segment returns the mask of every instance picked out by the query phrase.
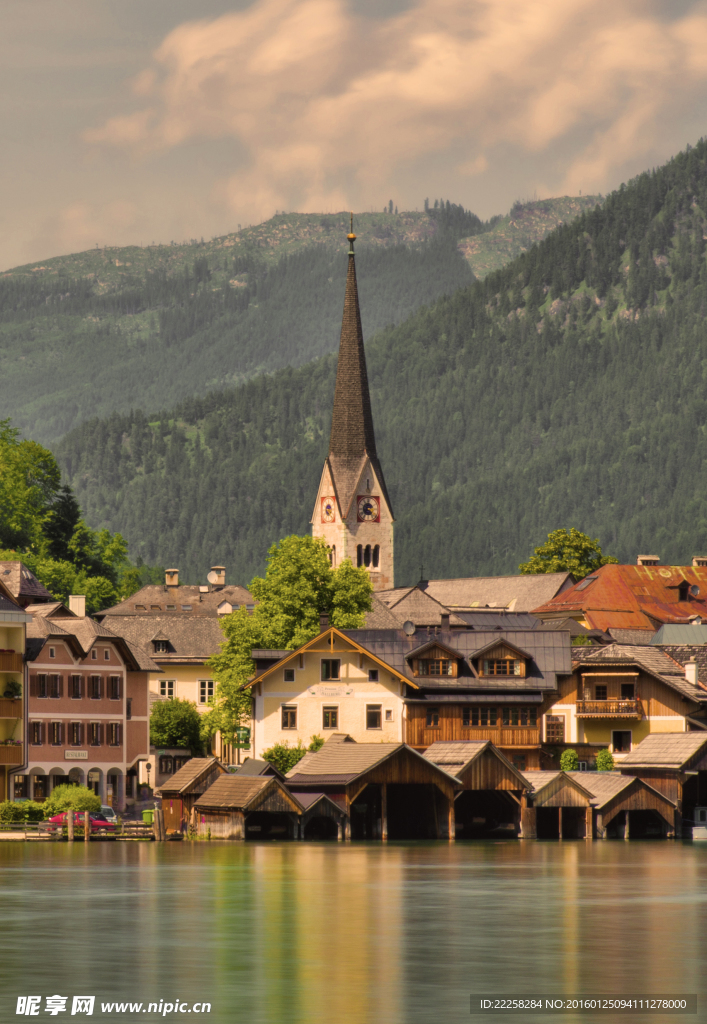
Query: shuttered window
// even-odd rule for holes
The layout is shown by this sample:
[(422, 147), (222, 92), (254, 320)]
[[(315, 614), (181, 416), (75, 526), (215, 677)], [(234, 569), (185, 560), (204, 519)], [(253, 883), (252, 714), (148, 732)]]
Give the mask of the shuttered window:
[(81, 746), (83, 742), (83, 723), (79, 722), (73, 722), (70, 726), (70, 741), (72, 746)]
[(42, 745), (44, 741), (44, 723), (37, 721), (30, 723), (30, 743), (33, 745)]
[(102, 746), (102, 727), (101, 723), (90, 723), (90, 742), (91, 746)]
[(83, 677), (79, 675), (74, 675), (70, 677), (70, 693), (72, 699), (81, 699), (83, 696)]
[(122, 697), (122, 681), (120, 676), (111, 676), (109, 681), (110, 689), (110, 700), (120, 700)]
[(63, 733), (64, 735), (63, 723), (59, 722), (52, 722), (50, 725), (50, 741), (52, 745), (60, 746), (63, 742)]
[(102, 678), (99, 676), (90, 676), (90, 691), (91, 699), (102, 699)]
[(109, 723), (109, 746), (119, 746), (122, 741), (122, 726), (118, 723)]
[(54, 674), (49, 676), (49, 697), (55, 699), (60, 699), (63, 695), (63, 678), (59, 675)]

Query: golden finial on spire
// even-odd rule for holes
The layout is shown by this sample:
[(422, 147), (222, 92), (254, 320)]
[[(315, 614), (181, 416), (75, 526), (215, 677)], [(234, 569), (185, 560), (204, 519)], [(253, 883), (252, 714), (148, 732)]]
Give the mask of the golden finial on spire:
[(350, 217), (350, 232), (347, 237), (351, 244), (351, 250), (353, 250), (353, 243), (356, 239), (357, 236), (353, 233), (353, 212), (351, 212)]

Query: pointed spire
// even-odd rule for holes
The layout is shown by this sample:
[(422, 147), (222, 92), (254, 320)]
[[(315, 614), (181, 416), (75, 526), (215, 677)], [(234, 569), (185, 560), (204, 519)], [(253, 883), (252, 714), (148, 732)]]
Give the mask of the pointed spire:
[(353, 231), (353, 214), (351, 214), (351, 231), (347, 237), (350, 243), (346, 287), (329, 449), (336, 460), (360, 460), (365, 454), (375, 459), (376, 450), (358, 296), (353, 244), (356, 237)]

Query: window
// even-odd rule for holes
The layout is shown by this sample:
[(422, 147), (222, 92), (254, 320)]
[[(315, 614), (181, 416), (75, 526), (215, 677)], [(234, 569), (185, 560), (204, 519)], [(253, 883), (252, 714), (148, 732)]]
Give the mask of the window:
[(366, 706), (366, 728), (369, 730), (374, 729), (381, 729), (382, 725), (381, 721), (382, 715), (382, 705), (378, 704), (370, 704)]
[(97, 650), (92, 648), (91, 655), (92, 660), (97, 660)]
[(363, 563), (363, 549), (362, 545), (357, 545), (357, 567), (362, 567)]
[(62, 697), (62, 677), (58, 675), (51, 675), (49, 678), (49, 696), (54, 699), (58, 699)]
[(141, 604), (135, 604), (134, 606), (135, 610), (141, 611), (145, 611), (146, 610), (146, 606)]
[(284, 669), (284, 681), (291, 683), (295, 682), (295, 670), (291, 668), (289, 669)]
[(154, 611), (160, 611), (161, 609), (161, 607), (162, 606), (153, 604), (149, 607)]
[(110, 661), (110, 649), (106, 648), (105, 650), (104, 648), (104, 660), (106, 661)]
[(612, 744), (614, 753), (627, 753), (631, 751), (631, 741), (632, 735), (631, 731), (614, 731), (612, 734)]
[(199, 680), (199, 703), (203, 705), (209, 703), (207, 702), (214, 697), (214, 680)]
[(43, 722), (32, 722), (30, 725), (30, 743), (33, 745), (43, 745)]
[(522, 675), (522, 661), (515, 659), (484, 659), (483, 664), (483, 674), (493, 676), (518, 676)]
[(175, 684), (174, 680), (159, 680), (159, 688), (160, 696), (164, 697), (173, 698), (174, 696), (174, 690)]
[(63, 739), (63, 724), (60, 722), (52, 722), (50, 725), (50, 741), (52, 745), (62, 745)]
[(321, 681), (339, 680), (340, 676), (340, 659), (325, 659), (321, 661)]
[(122, 697), (122, 693), (121, 678), (118, 676), (110, 676), (110, 700), (120, 700)]
[(166, 607), (166, 610), (176, 610), (176, 605), (172, 604), (168, 604), (164, 607)]
[(452, 675), (453, 671), (452, 662), (445, 659), (421, 659), (418, 664), (418, 674), (421, 676), (437, 676)]
[(474, 726), (495, 727), (497, 723), (497, 709), (494, 707), (468, 707), (463, 709), (462, 714), (462, 726), (467, 727)]
[(43, 674), (37, 675), (37, 698), (48, 698), (48, 687), (47, 676)]
[(180, 770), (191, 758), (189, 757), (174, 757), (174, 771), (176, 772)]
[(184, 611), (191, 611), (192, 609), (192, 605), (190, 604), (182, 604), (181, 606), (181, 610)]
[(394, 720), (393, 714), (393, 710), (391, 709), (386, 709), (385, 712), (385, 721), (388, 722), (393, 722)]
[(153, 641), (155, 653), (167, 653), (169, 649), (169, 641), (160, 639)]
[(559, 715), (546, 715), (546, 742), (551, 743), (564, 743), (565, 739), (565, 716)]
[(608, 690), (607, 685), (601, 684), (597, 684), (595, 687), (595, 699), (603, 701), (607, 699)]
[(29, 798), (29, 775), (14, 775), (14, 796), (15, 800)]
[(523, 755), (515, 755), (513, 758), (513, 766), (519, 771), (524, 772), (526, 769), (526, 757)]
[(368, 682), (379, 682), (379, 669), (369, 669), (368, 674)]
[(281, 729), (297, 729), (297, 707), (294, 705), (281, 705), (282, 722)]
[(329, 558), (332, 568), (336, 568), (336, 548), (334, 544), (330, 550), (329, 554)]
[(635, 683), (621, 683), (621, 700), (633, 700), (635, 697)]
[(50, 646), (49, 651), (49, 655), (50, 659), (54, 659), (55, 657), (55, 648)]
[(98, 676), (90, 676), (90, 687), (91, 699), (102, 699), (102, 677)]
[(72, 675), (70, 682), (71, 699), (81, 699), (83, 695), (83, 684), (82, 676), (78, 675)]
[(120, 723), (110, 723), (108, 727), (109, 743), (110, 746), (119, 746), (122, 741), (122, 729)]
[(323, 729), (338, 729), (338, 708), (334, 706), (323, 706)]
[(132, 715), (132, 698), (126, 698), (126, 719), (131, 721)]
[(365, 567), (370, 567), (371, 563), (371, 545), (366, 545), (364, 549), (363, 559)]
[(70, 727), (70, 742), (72, 746), (80, 746), (83, 741), (83, 725), (79, 722), (73, 722)]
[(439, 707), (431, 707), (426, 710), (426, 728), (439, 728)]
[(520, 726), (528, 726), (535, 727), (537, 724), (537, 709), (534, 707), (529, 708), (519, 707), (507, 707), (503, 709), (503, 725), (515, 727)]
[(173, 758), (166, 756), (159, 758), (159, 771), (161, 775), (168, 774), (173, 774)]
[(101, 723), (94, 723), (90, 723), (89, 729), (90, 739), (90, 746), (101, 746), (102, 742), (102, 727)]
[(379, 568), (379, 554), (380, 550), (379, 545), (374, 545), (372, 553), (372, 564), (373, 568)]

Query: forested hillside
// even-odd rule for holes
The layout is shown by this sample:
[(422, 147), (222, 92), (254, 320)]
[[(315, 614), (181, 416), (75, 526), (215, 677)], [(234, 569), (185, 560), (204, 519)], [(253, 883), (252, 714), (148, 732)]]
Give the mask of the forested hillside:
[[(348, 215), (279, 214), (267, 222), (206, 242), (93, 250), (11, 270), (0, 276), (0, 406), (26, 436), (50, 443), (86, 419), (115, 412), (168, 407), (189, 396), (241, 382), (258, 373), (301, 364), (337, 348), (342, 302)], [(509, 261), (562, 220), (578, 215), (587, 199), (546, 200), (542, 204), (514, 205), (513, 218), (496, 217), (487, 222), (449, 201), (426, 203), (424, 212), (397, 212), (391, 203), (385, 213), (356, 215), (360, 278), (367, 297), (363, 320), (366, 338), (387, 325), (400, 323), (414, 310), (472, 281), (471, 266), (479, 266), (479, 276)]]
[[(707, 430), (707, 273), (704, 236), (707, 225), (707, 144), (701, 143), (656, 172), (643, 174), (573, 224), (562, 227), (512, 264), (376, 336), (367, 347), (376, 430), (397, 521), (396, 572), (398, 582), (414, 582), (420, 562), (431, 575), (512, 572), (553, 527), (574, 526), (600, 538), (605, 552), (630, 561), (646, 549), (678, 563), (707, 550), (707, 461), (704, 454)], [(190, 400), (157, 417), (136, 413), (86, 423), (56, 448), (91, 524), (123, 532), (133, 554), (152, 564), (172, 562), (196, 580), (213, 561), (227, 563), (230, 577), (245, 580), (263, 567), (267, 545), (290, 531), (306, 531), (327, 445), (336, 358), (330, 357), (253, 380), (240, 387)], [(362, 280), (360, 292), (364, 317), (370, 296)]]

